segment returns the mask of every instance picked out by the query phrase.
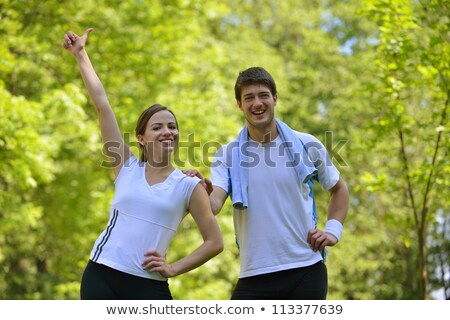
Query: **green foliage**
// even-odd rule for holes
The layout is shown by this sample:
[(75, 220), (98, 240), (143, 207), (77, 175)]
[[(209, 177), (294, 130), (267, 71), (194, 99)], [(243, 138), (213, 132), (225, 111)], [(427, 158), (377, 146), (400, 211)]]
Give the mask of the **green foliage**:
[[(442, 12), (448, 12), (448, 5), (444, 2), (435, 2), (431, 9), (425, 4), (406, 1), (367, 1), (367, 11), (379, 25), (379, 43), (376, 48), (377, 52), (373, 72), (377, 76), (379, 83), (375, 87), (378, 124), (371, 127), (376, 136), (396, 141), (397, 155), (391, 158), (391, 164), (387, 169), (387, 175), (396, 177), (390, 184), (405, 191), (399, 201), (398, 218), (390, 219), (396, 223), (403, 221), (408, 228), (404, 229), (405, 246), (411, 251), (410, 258), (413, 262), (417, 261), (421, 270), (414, 277), (419, 285), (421, 299), (427, 297), (428, 279), (427, 272), (435, 273), (435, 269), (428, 269), (429, 258), (426, 252), (427, 244), (435, 242), (427, 237), (430, 233), (429, 222), (434, 220), (439, 210), (448, 211), (448, 202), (440, 200), (448, 198), (448, 189), (439, 189), (436, 184), (446, 181), (438, 176), (449, 164), (445, 159), (448, 152), (448, 133), (446, 132), (450, 82), (448, 75), (449, 68), (447, 51), (450, 47), (447, 40), (449, 24), (439, 17)], [(410, 293), (417, 287), (414, 283), (408, 283)], [(435, 19), (430, 18), (435, 14)]]
[[(175, 164), (181, 168), (196, 168), (209, 177), (209, 165), (215, 150), (235, 137), (244, 122), (234, 100), (234, 82), (239, 71), (250, 66), (261, 65), (270, 71), (277, 81), (279, 98), (276, 115), (298, 130), (314, 134), (325, 144), (350, 188), (351, 205), (341, 242), (328, 251), (329, 299), (423, 299), (421, 275), (428, 271), (426, 292), (445, 291), (449, 297), (449, 249), (450, 173), (449, 100), (450, 59), (448, 1), (377, 0), (319, 1), (294, 0), (222, 1), (205, 0), (167, 1), (106, 0), (60, 1), (0, 1), (0, 275), (0, 299), (78, 299), (79, 282), (93, 243), (106, 222), (113, 193), (112, 173), (105, 167), (95, 110), (88, 99), (73, 58), (61, 48), (62, 35), (69, 29), (81, 34), (87, 26), (96, 28), (89, 38), (88, 49), (126, 138), (135, 151), (134, 127), (138, 116), (145, 107), (154, 103), (166, 104), (177, 115), (181, 130), (181, 145)], [(225, 241), (225, 251), (198, 269), (169, 280), (175, 299), (228, 299), (239, 272), (239, 253), (235, 245), (230, 202), (218, 217)], [(193, 219), (188, 216), (181, 225), (168, 253), (168, 260), (178, 259), (192, 250), (201, 240)], [(328, 193), (315, 186), (320, 228), (326, 219)]]

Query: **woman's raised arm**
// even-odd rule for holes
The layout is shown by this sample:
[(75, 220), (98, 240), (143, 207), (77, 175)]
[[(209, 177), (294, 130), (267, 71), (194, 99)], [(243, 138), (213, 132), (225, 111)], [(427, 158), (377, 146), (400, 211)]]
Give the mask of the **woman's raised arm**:
[(87, 28), (81, 37), (71, 31), (67, 32), (64, 36), (63, 43), (63, 47), (74, 56), (76, 60), (85, 85), (89, 95), (97, 111), (98, 115), (102, 138), (105, 145), (106, 154), (112, 159), (112, 168), (116, 177), (124, 163), (132, 154), (129, 148), (125, 143), (113, 111), (110, 104), (103, 86), (95, 70), (85, 49), (86, 42), (90, 33), (93, 31), (93, 28)]

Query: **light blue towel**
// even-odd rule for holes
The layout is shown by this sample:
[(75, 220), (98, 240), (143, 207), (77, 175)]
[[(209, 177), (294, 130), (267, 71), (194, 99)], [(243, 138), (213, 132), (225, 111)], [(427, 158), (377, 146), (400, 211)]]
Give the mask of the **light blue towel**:
[[(229, 169), (229, 174), (231, 185), (230, 193), (233, 206), (239, 209), (243, 209), (248, 207), (248, 199), (247, 195), (248, 185), (248, 171), (251, 164), (248, 160), (247, 152), (248, 140), (248, 129), (245, 125), (237, 137), (237, 139), (227, 147), (231, 147), (231, 166)], [(289, 157), (295, 169), (299, 179), (303, 183), (307, 183), (311, 178), (317, 174), (317, 170), (310, 160), (308, 156), (306, 147), (292, 129), (286, 124), (280, 120), (276, 119), (276, 123), (278, 131), (286, 149)]]

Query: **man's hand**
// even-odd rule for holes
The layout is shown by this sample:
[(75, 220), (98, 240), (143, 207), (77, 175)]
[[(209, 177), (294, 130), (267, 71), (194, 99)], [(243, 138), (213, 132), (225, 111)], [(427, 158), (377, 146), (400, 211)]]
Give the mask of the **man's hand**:
[(183, 173), (189, 176), (193, 177), (197, 177), (201, 179), (201, 183), (202, 185), (206, 190), (209, 196), (212, 193), (213, 189), (212, 183), (208, 178), (204, 178), (199, 171), (198, 171), (194, 169), (188, 169), (186, 170), (182, 170)]
[(327, 246), (335, 246), (338, 241), (334, 236), (318, 229), (312, 229), (308, 231), (308, 236), (307, 240), (310, 245), (311, 249), (315, 252), (319, 250), (323, 250)]

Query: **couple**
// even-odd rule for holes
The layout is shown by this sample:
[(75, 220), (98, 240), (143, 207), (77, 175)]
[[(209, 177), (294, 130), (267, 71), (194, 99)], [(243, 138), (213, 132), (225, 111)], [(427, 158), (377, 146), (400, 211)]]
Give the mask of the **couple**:
[[(228, 196), (232, 199), (236, 240), (240, 255), (240, 276), (230, 299), (326, 299), (328, 284), (324, 254), (326, 246), (335, 246), (339, 241), (348, 207), (348, 189), (322, 143), (311, 135), (295, 131), (273, 116), (278, 97), (275, 82), (267, 71), (259, 67), (253, 67), (239, 73), (235, 86), (236, 102), (246, 118), (246, 124), (235, 141), (219, 149), (212, 164), (210, 179), (203, 178), (196, 170), (181, 171), (173, 166), (172, 157), (179, 138), (178, 125), (175, 115), (166, 107), (156, 104), (146, 109), (137, 120), (136, 135), (141, 151), (140, 159), (136, 158), (125, 143), (104, 89), (92, 65), (85, 48), (86, 41), (93, 29), (89, 28), (81, 36), (69, 31), (64, 36), (62, 45), (76, 60), (85, 85), (98, 114), (103, 143), (113, 141), (120, 144), (115, 151), (120, 153), (120, 163), (113, 168), (115, 176), (115, 193), (107, 226), (97, 239), (82, 277), (80, 291), (81, 299), (172, 299), (167, 279), (198, 267), (223, 251), (223, 241), (215, 215), (220, 212)], [(188, 212), (193, 216), (204, 242), (191, 253), (178, 261), (168, 262), (164, 256), (179, 224)], [(318, 181), (322, 187), (330, 193), (327, 222), (323, 231), (316, 228), (317, 218), (312, 187), (313, 180)]]

